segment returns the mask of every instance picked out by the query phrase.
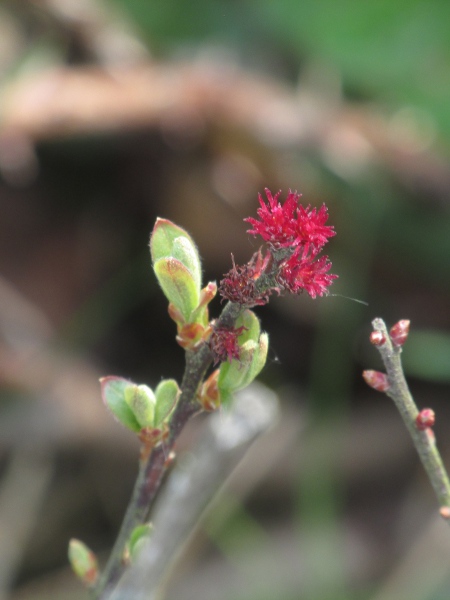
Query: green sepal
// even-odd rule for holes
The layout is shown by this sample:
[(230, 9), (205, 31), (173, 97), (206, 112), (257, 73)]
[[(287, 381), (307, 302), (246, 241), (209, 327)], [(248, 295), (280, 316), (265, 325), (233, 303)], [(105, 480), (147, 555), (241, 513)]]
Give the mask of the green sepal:
[(150, 523), (144, 523), (146, 524), (139, 525), (133, 530), (130, 536), (128, 544), (128, 548), (131, 560), (134, 560), (137, 556), (142, 548), (143, 544), (149, 539), (152, 533), (153, 529), (153, 525)]
[(133, 383), (123, 378), (115, 376), (107, 376), (100, 379), (102, 398), (106, 407), (110, 410), (116, 420), (128, 428), (135, 432), (141, 431), (141, 426), (132, 410), (127, 403), (125, 399), (125, 390), (135, 385)]
[(176, 381), (172, 379), (164, 380), (159, 383), (155, 391), (156, 401), (154, 419), (154, 427), (159, 428), (163, 423), (167, 419), (174, 409), (181, 393), (181, 391)]
[(154, 271), (161, 287), (166, 297), (182, 314), (186, 322), (190, 322), (190, 317), (192, 312), (197, 306), (199, 302), (199, 290), (192, 274), (188, 268), (180, 261), (174, 258), (161, 258), (154, 263)]
[(95, 584), (99, 573), (97, 560), (95, 555), (88, 547), (88, 546), (79, 540), (75, 539), (71, 539), (69, 543), (68, 552), (68, 559), (73, 570), (76, 575), (86, 586), (91, 587)]
[(141, 428), (148, 427), (153, 427), (154, 423), (156, 398), (152, 390), (147, 385), (130, 385), (124, 389), (124, 395), (125, 401), (133, 413)]

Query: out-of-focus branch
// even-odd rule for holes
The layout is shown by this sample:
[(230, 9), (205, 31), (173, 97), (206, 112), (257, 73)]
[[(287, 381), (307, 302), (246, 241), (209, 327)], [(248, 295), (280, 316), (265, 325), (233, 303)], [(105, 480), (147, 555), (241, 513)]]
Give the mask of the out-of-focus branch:
[(25, 444), (13, 451), (13, 455), (0, 489), (0, 600), (6, 600), (8, 592), (21, 562), (24, 551), (34, 526), (44, 497), (48, 489), (53, 471), (51, 457), (47, 449)]
[(372, 323), (374, 330), (374, 335), (378, 336), (374, 344), (379, 351), (386, 369), (387, 377), (380, 373), (372, 371), (365, 371), (365, 378), (368, 383), (380, 391), (384, 391), (394, 402), (408, 430), (435, 492), (441, 508), (441, 514), (445, 519), (450, 519), (450, 482), (440, 454), (436, 446), (433, 432), (429, 428), (423, 427), (418, 422), (419, 411), (409, 390), (403, 371), (401, 360), (402, 345), (394, 344), (392, 340), (392, 328), (390, 336), (384, 322), (381, 318), (375, 318)]
[(107, 600), (154, 600), (160, 591), (161, 586), (207, 505), (240, 460), (252, 442), (273, 424), (277, 415), (277, 406), (274, 394), (262, 386), (255, 384), (240, 393), (229, 412), (216, 413), (209, 418), (205, 425), (205, 433), (197, 449), (187, 458), (181, 461), (169, 479), (167, 485), (156, 506), (154, 520), (154, 532), (150, 539), (142, 549), (135, 563), (126, 573), (117, 587)]

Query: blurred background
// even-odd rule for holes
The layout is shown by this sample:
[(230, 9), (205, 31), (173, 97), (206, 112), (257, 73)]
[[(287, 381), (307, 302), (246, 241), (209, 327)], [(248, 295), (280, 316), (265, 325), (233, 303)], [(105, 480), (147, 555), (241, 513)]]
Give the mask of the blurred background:
[[(112, 373), (154, 386), (163, 377), (181, 378), (184, 352), (174, 342), (174, 328), (152, 273), (147, 244), (156, 215), (171, 219), (192, 233), (202, 255), (206, 281), (219, 279), (231, 266), (230, 252), (240, 264), (258, 247), (241, 219), (256, 212), (258, 191), (299, 190), (306, 204), (327, 204), (337, 235), (326, 248), (339, 278), (328, 297), (312, 301), (307, 295), (276, 298), (257, 311), (271, 339), (270, 359), (260, 379), (280, 397), (281, 421), (250, 453), (213, 510), (206, 516), (168, 586), (170, 600), (267, 600), (444, 600), (450, 596), (450, 535), (412, 446), (390, 399), (364, 386), (360, 371), (382, 366), (368, 339), (373, 317), (383, 317), (389, 326), (401, 318), (411, 319), (412, 333), (403, 354), (410, 387), (420, 408), (430, 406), (437, 412), (436, 436), (446, 464), (450, 466), (450, 35), (450, 4), (444, 0), (365, 0), (192, 0), (188, 6), (181, 0), (3, 0), (0, 13), (0, 597), (21, 600), (87, 597), (67, 566), (67, 542), (72, 537), (82, 538), (104, 561), (117, 532), (137, 470), (138, 442), (110, 418), (101, 403), (97, 377)], [(199, 435), (198, 421), (184, 433), (179, 449), (189, 449)], [(221, 305), (217, 299), (211, 309), (217, 316)]]

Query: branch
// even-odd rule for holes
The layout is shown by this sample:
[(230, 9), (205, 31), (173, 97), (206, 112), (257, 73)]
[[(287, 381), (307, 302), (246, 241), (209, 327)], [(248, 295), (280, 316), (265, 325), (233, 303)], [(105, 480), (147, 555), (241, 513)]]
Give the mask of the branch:
[(169, 479), (166, 487), (156, 506), (154, 521), (154, 533), (142, 549), (136, 561), (107, 600), (155, 600), (162, 584), (207, 505), (242, 457), (252, 442), (276, 421), (277, 407), (274, 395), (261, 385), (254, 385), (239, 393), (229, 412), (215, 413), (205, 422), (205, 433), (200, 443), (190, 457), (183, 462), (183, 466), (175, 469)]
[[(141, 458), (138, 475), (122, 525), (108, 561), (97, 586), (91, 595), (95, 599), (107, 598), (109, 593), (122, 575), (126, 567), (123, 560), (125, 548), (132, 532), (135, 528), (147, 520), (154, 499), (159, 489), (168, 464), (167, 460), (174, 446), (177, 439), (188, 420), (202, 409), (196, 398), (198, 388), (206, 372), (212, 361), (212, 357), (208, 345), (204, 345), (196, 351), (186, 351), (186, 365), (181, 386), (181, 394), (180, 399), (170, 421), (168, 439), (164, 441), (153, 449), (149, 455)], [(232, 303), (227, 303), (218, 321), (222, 325), (232, 325), (242, 309), (239, 305)]]
[(387, 379), (383, 385), (384, 374), (367, 370), (364, 375), (367, 382), (373, 387), (374, 378), (378, 378), (382, 385), (379, 389), (387, 394), (394, 402), (408, 430), (437, 497), (441, 510), (441, 514), (445, 519), (450, 519), (450, 484), (448, 476), (435, 442), (434, 435), (431, 429), (418, 426), (422, 413), (426, 412), (433, 412), (426, 409), (420, 413), (411, 395), (406, 382), (401, 362), (402, 344), (406, 338), (396, 345), (392, 340), (393, 336), (392, 330), (390, 337), (383, 319), (375, 318), (372, 323), (374, 330), (371, 339), (379, 351), (386, 369)]

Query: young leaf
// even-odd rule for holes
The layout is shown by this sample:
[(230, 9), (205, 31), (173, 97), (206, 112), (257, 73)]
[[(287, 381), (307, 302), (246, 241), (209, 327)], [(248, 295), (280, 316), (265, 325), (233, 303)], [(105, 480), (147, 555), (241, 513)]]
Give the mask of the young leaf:
[(182, 314), (186, 322), (189, 322), (191, 314), (198, 304), (199, 300), (199, 292), (194, 278), (190, 271), (179, 260), (172, 258), (160, 258), (154, 265), (154, 270), (157, 278), (166, 297)]
[(191, 273), (196, 284), (199, 296), (200, 295), (201, 281), (201, 265), (197, 249), (188, 238), (180, 236), (174, 240), (173, 247), (172, 256), (180, 261)]
[(169, 220), (160, 218), (157, 218), (150, 240), (150, 245), (151, 255), (153, 263), (156, 263), (159, 259), (173, 256), (173, 247), (175, 239), (182, 237), (188, 241), (192, 247), (196, 249), (195, 243), (187, 232)]
[(152, 427), (154, 423), (155, 408), (156, 400), (155, 395), (149, 387), (145, 385), (129, 385), (124, 392), (125, 401), (132, 411), (141, 428), (148, 427)]
[(136, 527), (131, 534), (128, 545), (129, 547), (129, 551), (132, 561), (136, 558), (143, 545), (150, 537), (153, 531), (153, 527), (151, 523), (145, 523)]
[(108, 376), (100, 379), (102, 398), (106, 406), (117, 420), (132, 431), (139, 432), (141, 427), (134, 414), (125, 399), (125, 390), (135, 384), (123, 378), (114, 376)]
[(172, 379), (164, 380), (160, 382), (155, 391), (156, 399), (154, 422), (155, 427), (160, 427), (174, 409), (181, 392), (176, 381)]
[(68, 554), (69, 561), (73, 570), (77, 576), (86, 586), (90, 587), (94, 585), (98, 577), (98, 563), (95, 555), (82, 541), (75, 539), (71, 539), (69, 543)]

